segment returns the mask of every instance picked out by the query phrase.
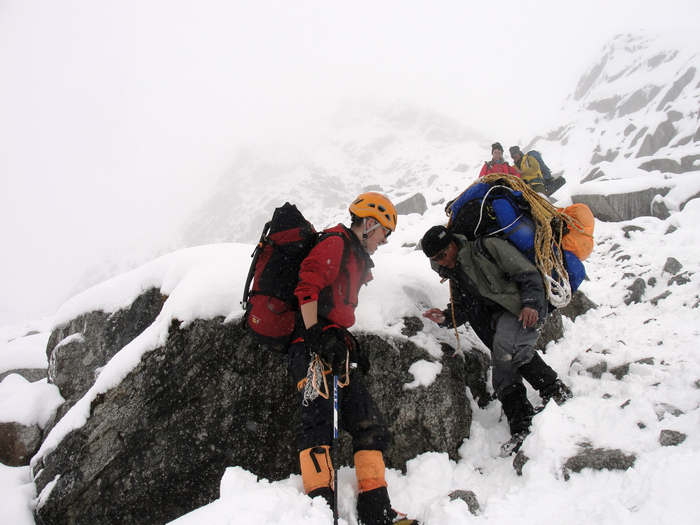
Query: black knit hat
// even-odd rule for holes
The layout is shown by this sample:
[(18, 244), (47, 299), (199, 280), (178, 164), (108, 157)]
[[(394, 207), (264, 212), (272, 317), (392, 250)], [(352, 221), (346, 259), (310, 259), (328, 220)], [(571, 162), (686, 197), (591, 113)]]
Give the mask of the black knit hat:
[(498, 142), (496, 142), (491, 145), (491, 150), (492, 152), (497, 149), (501, 151), (504, 151), (504, 149), (502, 145)]
[(425, 233), (421, 241), (421, 246), (424, 253), (428, 258), (433, 257), (452, 242), (454, 238), (451, 232), (443, 226), (434, 226)]
[(522, 153), (519, 147), (520, 146), (513, 146), (509, 148), (509, 150), (511, 157), (515, 155), (521, 155), (522, 157)]

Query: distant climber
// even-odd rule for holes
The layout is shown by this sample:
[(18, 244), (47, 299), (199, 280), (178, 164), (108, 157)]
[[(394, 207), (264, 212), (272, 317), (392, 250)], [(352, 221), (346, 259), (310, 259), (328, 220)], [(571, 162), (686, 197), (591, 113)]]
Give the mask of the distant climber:
[(572, 397), (572, 392), (558, 377), (556, 372), (546, 363), (534, 348), (540, 334), (537, 328), (538, 322), (544, 320), (547, 310), (543, 281), (536, 267), (516, 248), (507, 241), (495, 237), (477, 238), (474, 242), (461, 235), (454, 234), (443, 226), (434, 226), (425, 233), (421, 242), (423, 252), (431, 260), (431, 266), (441, 277), (449, 279), (451, 303), (444, 311), (433, 307), (422, 315), (442, 327), (451, 328), (468, 323), (492, 354), (492, 386), (507, 418), (512, 439), (502, 445), (502, 455), (508, 455), (518, 450), (529, 431), (535, 411), (528, 399), (523, 378), (538, 391), (544, 406), (551, 398), (559, 405)]
[(479, 178), (496, 173), (509, 174), (507, 175), (519, 176), (514, 169), (503, 157), (504, 150), (502, 145), (498, 142), (496, 142), (491, 145), (492, 160), (486, 161), (479, 174)]
[(543, 195), (546, 195), (545, 183), (543, 177), (538, 161), (533, 157), (527, 154), (523, 154), (518, 145), (509, 148), (509, 152), (514, 163), (514, 171), (535, 191)]

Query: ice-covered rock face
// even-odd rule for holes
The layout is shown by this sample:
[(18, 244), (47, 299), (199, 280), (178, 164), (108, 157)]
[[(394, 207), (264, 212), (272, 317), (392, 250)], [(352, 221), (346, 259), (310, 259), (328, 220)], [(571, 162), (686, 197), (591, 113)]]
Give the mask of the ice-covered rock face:
[[(566, 126), (567, 130), (558, 134), (558, 140), (570, 142), (582, 140), (582, 135), (588, 135), (590, 143), (594, 148), (591, 165), (613, 160), (617, 157), (636, 159), (644, 158), (644, 162), (633, 162), (638, 167), (649, 172), (656, 170), (673, 173), (681, 173), (700, 169), (696, 162), (700, 157), (700, 129), (698, 125), (698, 110), (700, 106), (700, 54), (691, 49), (680, 50), (671, 48), (672, 43), (660, 38), (634, 37), (628, 35), (617, 37), (606, 47), (600, 60), (582, 76), (574, 93), (564, 108), (572, 122)], [(574, 127), (586, 128), (583, 134), (574, 133)], [(675, 161), (662, 164), (661, 159)]]
[[(697, 70), (700, 55), (666, 48), (658, 40), (629, 36), (620, 36), (608, 45), (600, 61), (582, 76), (571, 100), (584, 109), (622, 129), (622, 136), (615, 134), (616, 142), (609, 142), (601, 135), (596, 153), (609, 156), (620, 151), (625, 155), (632, 154), (635, 158), (653, 156), (666, 147), (680, 147), (697, 141), (697, 114), (700, 98)], [(591, 162), (606, 160), (605, 156), (595, 159)], [(650, 164), (648, 171), (652, 171), (657, 167)], [(671, 172), (680, 172), (672, 167)]]
[[(700, 128), (698, 122), (700, 103), (700, 54), (695, 49), (679, 47), (670, 37), (638, 37), (619, 35), (605, 47), (601, 57), (581, 78), (575, 90), (563, 106), (561, 126), (546, 137), (535, 139), (530, 146), (547, 153), (547, 158), (565, 159), (560, 166), (569, 184), (556, 196), (561, 197), (572, 196), (574, 201), (588, 203), (601, 220), (626, 220), (642, 215), (665, 217), (683, 207), (687, 201), (698, 196), (700, 189), (695, 172), (700, 170)], [(619, 197), (623, 194), (634, 196), (634, 202)]]

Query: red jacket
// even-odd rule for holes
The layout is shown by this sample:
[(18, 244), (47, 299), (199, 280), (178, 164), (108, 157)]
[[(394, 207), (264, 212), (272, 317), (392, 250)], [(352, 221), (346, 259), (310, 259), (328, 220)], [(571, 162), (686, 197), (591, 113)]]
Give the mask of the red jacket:
[(480, 172), (479, 178), (495, 173), (502, 173), (512, 175), (518, 177), (520, 176), (515, 172), (514, 167), (509, 165), (508, 163), (502, 160), (499, 162), (495, 162), (492, 160), (485, 163)]
[[(343, 225), (339, 224), (325, 232), (339, 232), (345, 237), (345, 241), (336, 235), (327, 237), (314, 247), (301, 265), (299, 274), (300, 279), (295, 291), (301, 305), (318, 300), (318, 315), (327, 319), (341, 327), (348, 328), (354, 325), (355, 319), (354, 311), (357, 305), (360, 287), (372, 279), (371, 269), (373, 264), (369, 256), (365, 253), (357, 236)], [(345, 249), (349, 250), (345, 270), (341, 270), (341, 261)]]

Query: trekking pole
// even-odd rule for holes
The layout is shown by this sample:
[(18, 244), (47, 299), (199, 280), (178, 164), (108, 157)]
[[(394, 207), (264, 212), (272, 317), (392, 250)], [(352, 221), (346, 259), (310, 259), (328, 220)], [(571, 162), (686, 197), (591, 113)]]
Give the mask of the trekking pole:
[(338, 422), (339, 418), (338, 401), (338, 376), (334, 374), (333, 381), (334, 413), (333, 416), (334, 422), (333, 445), (333, 456), (332, 460), (333, 466), (333, 499), (333, 513), (334, 525), (338, 525), (339, 514), (338, 493), (338, 450), (339, 446), (338, 435), (338, 430), (339, 426)]

